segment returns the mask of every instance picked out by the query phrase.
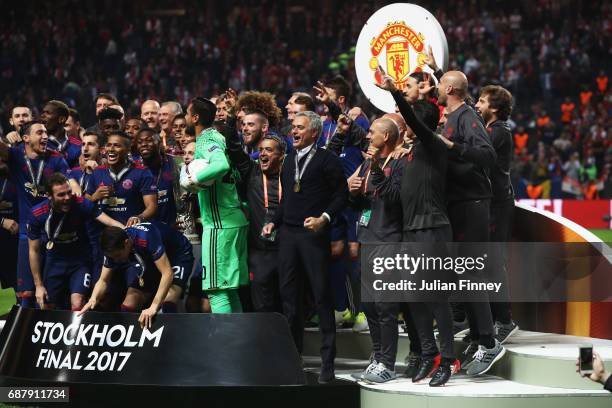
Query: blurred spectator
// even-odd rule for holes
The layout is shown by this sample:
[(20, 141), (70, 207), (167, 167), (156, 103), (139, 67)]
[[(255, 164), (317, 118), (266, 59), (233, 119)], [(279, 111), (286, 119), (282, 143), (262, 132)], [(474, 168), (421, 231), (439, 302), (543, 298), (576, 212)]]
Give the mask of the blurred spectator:
[[(13, 106), (28, 106), (36, 117), (44, 101), (55, 98), (78, 110), (82, 127), (95, 126), (97, 113), (119, 101), (125, 109), (125, 117), (139, 117), (142, 102), (175, 100), (183, 106), (195, 95), (219, 95), (221, 90), (231, 87), (241, 92), (252, 90), (267, 91), (274, 95), (278, 106), (285, 106), (293, 93), (299, 91), (311, 92), (311, 85), (319, 80), (327, 81), (340, 73), (355, 91), (347, 106), (358, 106), (368, 119), (379, 113), (359, 91), (353, 58), (356, 41), (363, 25), (373, 12), (391, 1), (348, 2), (339, 0), (294, 0), (247, 2), (243, 0), (212, 1), (180, 0), (173, 3), (171, 13), (165, 3), (158, 0), (80, 2), (77, 8), (72, 0), (59, 0), (30, 7), (27, 3), (3, 2), (1, 7), (6, 22), (0, 29), (2, 56), (0, 60), (0, 124), (4, 138), (12, 128), (8, 122)], [(445, 2), (426, 0), (420, 3), (434, 14), (444, 29), (449, 45), (449, 69), (464, 69), (468, 76), (472, 97), (486, 84), (500, 84), (511, 91), (516, 101), (511, 126), (525, 129), (515, 134), (517, 156), (515, 182), (525, 184), (532, 179), (523, 172), (539, 163), (526, 163), (531, 155), (537, 155), (537, 142), (545, 142), (547, 162), (557, 153), (564, 165), (570, 151), (576, 151), (581, 159), (591, 147), (599, 178), (611, 156), (612, 141), (609, 136), (612, 93), (608, 86), (610, 51), (610, 14), (612, 4), (601, 0), (575, 3), (558, 0), (535, 0), (529, 3), (451, 0)], [(567, 146), (567, 132), (572, 146), (568, 152), (558, 151), (554, 141), (561, 138), (561, 147)], [(567, 97), (578, 107), (573, 110), (560, 108)], [(158, 119), (150, 118), (147, 126), (158, 128)], [(600, 124), (596, 138), (591, 137), (591, 127)], [(518, 198), (526, 190), (516, 185)]]

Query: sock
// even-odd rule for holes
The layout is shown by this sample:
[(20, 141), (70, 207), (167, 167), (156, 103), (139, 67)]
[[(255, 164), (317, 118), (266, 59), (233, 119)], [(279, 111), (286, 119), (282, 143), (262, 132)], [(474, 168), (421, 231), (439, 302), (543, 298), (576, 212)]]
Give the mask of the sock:
[(332, 288), (334, 300), (334, 307), (336, 311), (344, 311), (347, 307), (346, 277), (346, 260), (343, 256), (338, 257), (332, 257), (329, 268), (330, 271)]
[(122, 304), (120, 309), (122, 313), (132, 313), (136, 311), (137, 310), (133, 307), (128, 305)]
[(163, 314), (172, 313), (177, 313), (178, 309), (177, 304), (172, 302), (164, 302), (161, 309)]
[(209, 291), (208, 294), (209, 299), (212, 313), (238, 313), (242, 312), (242, 308), (239, 295), (237, 289), (227, 289), (223, 290)]

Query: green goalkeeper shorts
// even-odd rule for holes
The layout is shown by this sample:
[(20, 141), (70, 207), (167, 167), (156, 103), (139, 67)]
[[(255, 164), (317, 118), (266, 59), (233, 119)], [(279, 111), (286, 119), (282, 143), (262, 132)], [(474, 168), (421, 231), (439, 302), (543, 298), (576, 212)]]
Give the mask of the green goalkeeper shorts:
[(202, 266), (203, 264), (202, 287), (204, 291), (212, 290), (236, 288), (248, 284), (247, 248), (248, 230), (248, 226), (243, 227), (220, 229), (204, 229), (202, 237)]

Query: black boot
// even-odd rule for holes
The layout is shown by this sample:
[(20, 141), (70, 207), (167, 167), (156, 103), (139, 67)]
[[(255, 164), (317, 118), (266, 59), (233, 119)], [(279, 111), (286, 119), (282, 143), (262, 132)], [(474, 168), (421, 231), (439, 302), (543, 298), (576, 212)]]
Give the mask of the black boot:
[(451, 369), (449, 365), (440, 365), (435, 372), (430, 382), (429, 381), (429, 386), (434, 387), (442, 386), (450, 379), (451, 375)]
[(422, 361), (421, 366), (418, 371), (416, 375), (412, 378), (412, 382), (415, 383), (420, 381), (432, 375), (438, 366), (440, 362), (440, 355), (435, 358), (423, 358)]

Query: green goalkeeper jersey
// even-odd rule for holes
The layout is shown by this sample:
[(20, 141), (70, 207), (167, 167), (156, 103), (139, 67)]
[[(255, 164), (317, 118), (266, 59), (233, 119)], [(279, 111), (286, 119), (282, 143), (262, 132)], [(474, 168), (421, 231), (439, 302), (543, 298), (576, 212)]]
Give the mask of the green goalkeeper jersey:
[(198, 193), (203, 228), (234, 228), (249, 225), (246, 217), (241, 208), (241, 204), (236, 187), (236, 180), (226, 154), (226, 148), (225, 139), (219, 132), (212, 128), (207, 128), (196, 138), (196, 146), (194, 159), (206, 159), (210, 164), (195, 176), (198, 183), (215, 180), (211, 186), (205, 188)]

